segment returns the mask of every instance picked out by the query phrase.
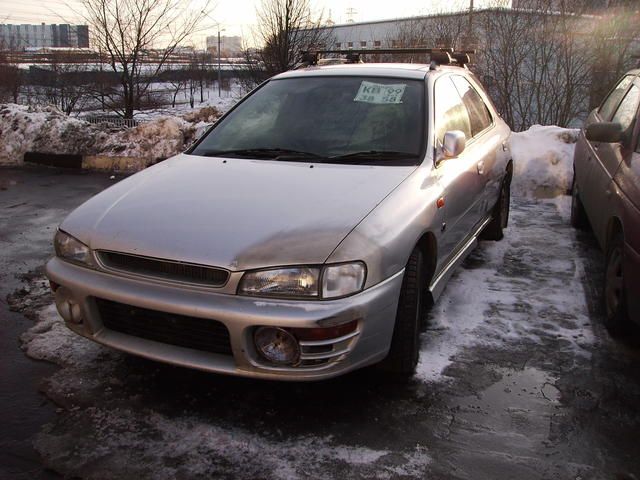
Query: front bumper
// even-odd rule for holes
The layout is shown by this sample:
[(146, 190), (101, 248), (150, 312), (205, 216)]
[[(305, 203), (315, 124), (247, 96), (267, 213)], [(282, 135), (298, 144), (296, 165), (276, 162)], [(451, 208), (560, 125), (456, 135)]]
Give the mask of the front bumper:
[[(212, 372), (258, 378), (299, 381), (331, 378), (379, 361), (387, 355), (392, 336), (403, 271), (360, 293), (346, 298), (327, 301), (297, 301), (259, 298), (220, 293), (210, 289), (165, 283), (148, 279), (127, 277), (74, 265), (55, 257), (47, 263), (46, 272), (49, 279), (59, 285), (81, 309), (83, 320), (82, 324), (66, 323), (74, 332), (97, 342), (132, 354), (167, 363)], [(136, 307), (192, 317), (217, 320), (225, 325), (229, 332), (232, 355), (225, 355), (171, 345), (121, 333), (105, 328), (94, 299), (104, 299)], [(272, 367), (259, 357), (253, 346), (252, 331), (255, 326), (272, 326), (305, 328), (334, 326), (353, 321), (358, 320), (358, 334), (334, 346), (335, 352), (344, 351), (323, 365), (294, 367)]]

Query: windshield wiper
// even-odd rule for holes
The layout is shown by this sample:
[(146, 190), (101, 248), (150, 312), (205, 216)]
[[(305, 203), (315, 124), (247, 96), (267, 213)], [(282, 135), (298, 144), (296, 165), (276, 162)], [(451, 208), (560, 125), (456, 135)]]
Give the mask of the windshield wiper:
[(299, 158), (312, 158), (317, 159), (324, 158), (314, 153), (282, 148), (249, 148), (249, 149), (215, 150), (206, 151), (199, 155), (206, 156), (214, 156), (221, 157), (234, 156), (246, 158), (262, 158), (280, 160), (291, 160)]
[(353, 160), (357, 161), (364, 160), (371, 160), (375, 161), (380, 160), (414, 159), (419, 158), (417, 154), (409, 152), (378, 150), (370, 150), (366, 151), (359, 151), (346, 154), (328, 157), (331, 160)]

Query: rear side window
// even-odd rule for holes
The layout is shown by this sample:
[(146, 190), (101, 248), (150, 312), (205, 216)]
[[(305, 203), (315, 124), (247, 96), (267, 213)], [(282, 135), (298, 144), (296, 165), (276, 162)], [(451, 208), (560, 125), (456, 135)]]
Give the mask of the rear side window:
[(633, 77), (627, 74), (619, 83), (604, 101), (599, 109), (600, 116), (606, 120), (609, 120), (618, 106), (628, 87), (631, 84)]
[(453, 76), (452, 80), (456, 87), (469, 114), (472, 135), (475, 136), (490, 126), (492, 122), (492, 118), (486, 105), (479, 94), (467, 80), (460, 76)]
[(640, 99), (640, 89), (635, 85), (633, 85), (628, 92), (620, 104), (611, 121), (620, 123), (625, 131), (629, 129), (633, 125), (637, 112)]
[(459, 94), (450, 77), (437, 79), (434, 90), (435, 106), (436, 139), (442, 144), (446, 131), (457, 130), (462, 131), (468, 139), (472, 137), (471, 128), (471, 124), (468, 112)]

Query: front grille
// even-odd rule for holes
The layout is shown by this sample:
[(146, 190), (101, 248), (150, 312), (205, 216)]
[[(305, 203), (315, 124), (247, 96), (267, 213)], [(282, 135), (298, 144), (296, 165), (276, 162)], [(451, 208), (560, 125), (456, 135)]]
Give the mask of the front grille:
[(99, 251), (98, 256), (102, 264), (108, 268), (125, 272), (169, 280), (199, 284), (218, 287), (225, 285), (229, 276), (229, 272), (223, 269), (200, 265), (147, 257), (107, 251)]
[(180, 315), (137, 307), (103, 299), (96, 298), (95, 302), (104, 325), (107, 329), (145, 339), (177, 346), (215, 353), (232, 355), (229, 333), (224, 323), (214, 320)]

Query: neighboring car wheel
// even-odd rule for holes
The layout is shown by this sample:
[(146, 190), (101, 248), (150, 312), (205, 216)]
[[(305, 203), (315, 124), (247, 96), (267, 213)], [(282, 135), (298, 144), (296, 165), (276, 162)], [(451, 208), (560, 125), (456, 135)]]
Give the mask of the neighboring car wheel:
[(574, 174), (572, 185), (571, 221), (571, 225), (575, 228), (581, 230), (586, 230), (589, 228), (589, 224), (584, 207), (580, 198), (578, 186), (576, 181), (575, 172)]
[(624, 239), (621, 234), (617, 234), (611, 241), (607, 250), (604, 287), (605, 321), (605, 326), (613, 336), (623, 334), (629, 325), (624, 288), (624, 274), (623, 264), (624, 252)]
[(407, 377), (415, 373), (419, 355), (419, 329), (423, 307), (424, 293), (423, 256), (421, 251), (416, 247), (413, 251), (406, 265), (399, 300), (392, 340), (388, 356), (379, 364), (382, 370), (399, 377)]
[(503, 180), (499, 197), (497, 202), (493, 209), (491, 221), (485, 228), (481, 235), (481, 239), (500, 241), (504, 236), (503, 229), (507, 227), (508, 223), (510, 207), (510, 189), (511, 177), (508, 173)]

